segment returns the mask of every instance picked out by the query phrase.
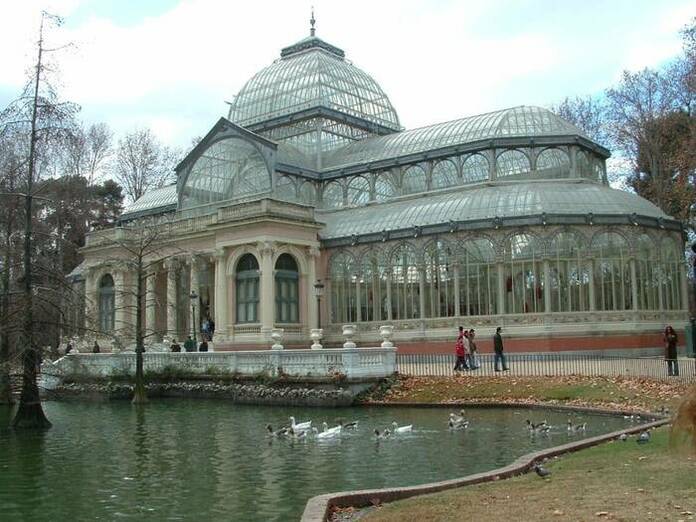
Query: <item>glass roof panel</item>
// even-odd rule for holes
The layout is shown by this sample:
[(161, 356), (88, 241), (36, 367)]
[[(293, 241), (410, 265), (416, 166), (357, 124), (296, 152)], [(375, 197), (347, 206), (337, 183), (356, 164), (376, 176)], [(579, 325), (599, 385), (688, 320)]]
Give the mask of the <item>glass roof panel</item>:
[(578, 215), (595, 214), (625, 215), (635, 213), (642, 216), (670, 219), (660, 209), (648, 201), (634, 194), (590, 182), (543, 182), (472, 187), (463, 187), (455, 192), (432, 194), (427, 198), (411, 198), (374, 205), (333, 212), (320, 212), (319, 219), (327, 224), (320, 234), (322, 239), (345, 237), (406, 228), (416, 225), (421, 226), (447, 223), (452, 220), (464, 222), (485, 219), (538, 215), (542, 212), (564, 215), (574, 214)]
[(128, 218), (129, 214), (133, 214), (171, 206), (177, 204), (177, 195), (176, 184), (172, 184), (167, 186), (151, 190), (126, 207), (122, 215), (123, 218)]

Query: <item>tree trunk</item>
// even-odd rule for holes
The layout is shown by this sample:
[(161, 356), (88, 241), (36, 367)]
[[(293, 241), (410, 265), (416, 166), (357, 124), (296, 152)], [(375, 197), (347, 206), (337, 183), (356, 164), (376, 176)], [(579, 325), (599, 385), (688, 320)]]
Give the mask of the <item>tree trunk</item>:
[(136, 306), (136, 323), (135, 327), (136, 345), (136, 368), (134, 393), (132, 401), (133, 404), (142, 404), (148, 402), (144, 381), (143, 362), (144, 340), (142, 318), (143, 287), (144, 271), (142, 258), (138, 258), (137, 275)]
[(23, 374), (23, 382), (20, 401), (18, 409), (12, 422), (14, 428), (46, 429), (51, 427), (51, 423), (46, 417), (43, 411), (37, 383), (37, 369), (40, 360), (39, 353), (36, 348), (32, 347), (24, 350), (22, 358)]
[[(8, 243), (5, 255), (4, 268), (2, 279), (2, 296), (0, 304), (0, 404), (12, 404), (13, 400), (10, 379), (9, 329), (7, 319), (9, 312), (9, 295), (10, 273), (9, 267), (11, 262), (9, 243), (9, 231), (7, 235)], [(10, 226), (8, 223), (8, 231)]]

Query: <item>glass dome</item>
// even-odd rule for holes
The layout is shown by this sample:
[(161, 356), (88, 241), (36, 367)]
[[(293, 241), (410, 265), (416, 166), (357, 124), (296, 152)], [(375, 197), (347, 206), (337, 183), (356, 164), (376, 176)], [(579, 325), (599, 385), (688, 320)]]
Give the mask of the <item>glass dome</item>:
[(280, 58), (250, 79), (239, 92), (230, 107), (230, 120), (242, 126), (246, 126), (318, 107), (328, 108), (393, 130), (400, 130), (398, 115), (386, 95), (371, 76), (344, 59), (343, 51), (312, 35), (283, 50)]

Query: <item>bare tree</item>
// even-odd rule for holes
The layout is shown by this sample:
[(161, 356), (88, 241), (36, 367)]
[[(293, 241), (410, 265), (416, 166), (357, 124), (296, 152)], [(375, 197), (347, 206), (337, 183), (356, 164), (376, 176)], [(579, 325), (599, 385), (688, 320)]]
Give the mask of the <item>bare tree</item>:
[(112, 166), (113, 175), (124, 188), (125, 196), (134, 202), (151, 188), (161, 187), (174, 179), (174, 168), (177, 157), (177, 153), (161, 144), (149, 129), (139, 129), (128, 134), (119, 140), (115, 160)]
[(105, 166), (112, 153), (113, 133), (105, 123), (97, 123), (86, 127), (82, 124), (71, 134), (64, 152), (64, 174), (85, 177), (89, 185), (93, 185), (99, 173)]
[(550, 107), (552, 111), (577, 127), (592, 140), (605, 145), (609, 143), (609, 138), (607, 132), (607, 118), (605, 105), (601, 99), (597, 97), (588, 96), (586, 97), (577, 97), (571, 98), (567, 97), (559, 103)]
[(44, 47), (44, 29), (50, 22), (60, 26), (60, 19), (43, 12), (37, 45), (37, 60), (32, 75), (21, 96), (0, 114), (1, 127), (0, 134), (6, 134), (8, 127), (17, 132), (25, 131), (26, 142), (28, 151), (24, 170), (26, 174), (20, 190), (6, 196), (22, 198), (24, 205), (22, 297), (23, 317), (21, 330), (22, 384), (19, 405), (11, 424), (16, 428), (46, 428), (51, 426), (42, 409), (37, 382), (37, 372), (42, 356), (35, 334), (35, 291), (33, 263), (37, 254), (34, 243), (34, 235), (36, 183), (40, 177), (42, 166), (48, 157), (51, 149), (64, 140), (72, 128), (77, 107), (73, 104), (58, 101), (57, 94), (48, 80), (47, 75), (54, 70), (46, 60), (46, 53), (51, 52)]

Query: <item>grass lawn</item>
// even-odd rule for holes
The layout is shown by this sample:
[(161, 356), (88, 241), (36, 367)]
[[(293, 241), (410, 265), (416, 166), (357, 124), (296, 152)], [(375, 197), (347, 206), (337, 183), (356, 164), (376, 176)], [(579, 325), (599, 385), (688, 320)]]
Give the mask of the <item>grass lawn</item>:
[(626, 442), (615, 441), (548, 461), (545, 465), (551, 472), (551, 477), (543, 479), (532, 473), (506, 480), (456, 489), (441, 493), (412, 498), (375, 508), (359, 520), (367, 522), (403, 522), (407, 520), (430, 521), (507, 521), (549, 520), (570, 521), (611, 520), (635, 521), (640, 520), (696, 520), (696, 458), (673, 452), (668, 447), (668, 427), (653, 431), (652, 442), (639, 446), (633, 437)]
[(466, 375), (459, 377), (413, 377), (401, 376), (386, 387), (377, 391), (365, 401), (441, 403), (451, 403), (471, 401), (493, 402), (540, 403), (603, 407), (614, 409), (659, 411), (662, 406), (674, 411), (689, 387), (685, 384), (647, 379), (569, 376), (565, 377), (515, 377), (504, 375), (493, 377), (479, 377)]

